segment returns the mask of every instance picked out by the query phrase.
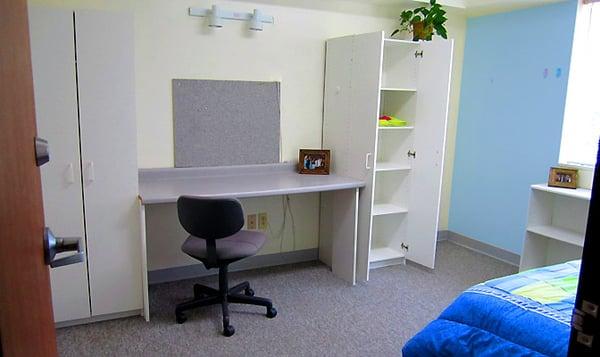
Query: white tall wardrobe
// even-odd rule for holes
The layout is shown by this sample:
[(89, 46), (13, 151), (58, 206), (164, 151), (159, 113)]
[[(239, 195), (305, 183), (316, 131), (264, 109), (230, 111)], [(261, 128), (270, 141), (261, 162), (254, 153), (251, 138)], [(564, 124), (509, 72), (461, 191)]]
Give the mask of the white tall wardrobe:
[(129, 15), (91, 11), (73, 11), (30, 6), (29, 18), (38, 136), (48, 140), (50, 147), (50, 162), (41, 167), (43, 195), (46, 224), (58, 237), (84, 237), (86, 256), (85, 262), (51, 269), (51, 283), (55, 322), (84, 320), (138, 313), (142, 306), (142, 278), (139, 243), (139, 229), (134, 80), (133, 18)]
[[(370, 268), (402, 263), (407, 259), (430, 268), (434, 267), (437, 236), (442, 173), (448, 108), (453, 41), (437, 39), (429, 42), (419, 42), (385, 39), (383, 31), (331, 39), (327, 41), (324, 108), (323, 147), (332, 150), (332, 169), (335, 173), (364, 180), (366, 184), (360, 195), (356, 275), (359, 282), (368, 280)], [(409, 122), (407, 127), (378, 127), (378, 118), (382, 115), (392, 115)]]

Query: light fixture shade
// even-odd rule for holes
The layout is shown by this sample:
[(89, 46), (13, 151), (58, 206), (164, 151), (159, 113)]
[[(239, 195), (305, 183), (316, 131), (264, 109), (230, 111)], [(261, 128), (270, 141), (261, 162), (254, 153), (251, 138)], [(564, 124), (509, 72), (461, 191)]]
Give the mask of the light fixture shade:
[(210, 13), (209, 20), (209, 27), (218, 28), (222, 28), (223, 26), (223, 18), (221, 17), (221, 13), (220, 9), (217, 5), (213, 5)]
[(254, 9), (253, 15), (250, 20), (250, 22), (249, 29), (255, 31), (262, 31), (263, 29), (262, 17), (262, 13), (259, 9)]

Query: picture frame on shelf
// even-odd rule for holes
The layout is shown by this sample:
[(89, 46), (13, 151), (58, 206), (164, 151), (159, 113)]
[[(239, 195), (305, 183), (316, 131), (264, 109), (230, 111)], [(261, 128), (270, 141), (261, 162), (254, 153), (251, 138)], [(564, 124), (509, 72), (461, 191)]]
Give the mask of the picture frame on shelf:
[(578, 185), (578, 170), (574, 169), (559, 167), (551, 167), (549, 173), (548, 186), (553, 187), (558, 187), (565, 188), (576, 189)]
[(329, 175), (330, 171), (330, 161), (331, 155), (330, 150), (312, 149), (299, 149), (298, 174)]

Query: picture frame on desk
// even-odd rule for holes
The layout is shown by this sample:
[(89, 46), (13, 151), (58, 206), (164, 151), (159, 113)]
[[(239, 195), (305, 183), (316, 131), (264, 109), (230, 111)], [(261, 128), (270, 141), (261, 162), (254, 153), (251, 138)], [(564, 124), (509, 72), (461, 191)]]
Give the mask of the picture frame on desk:
[(553, 187), (576, 189), (578, 185), (578, 170), (574, 169), (565, 168), (559, 167), (551, 167), (549, 173), (548, 186)]
[(331, 154), (330, 150), (312, 149), (299, 149), (298, 174), (329, 175), (330, 171), (330, 162)]

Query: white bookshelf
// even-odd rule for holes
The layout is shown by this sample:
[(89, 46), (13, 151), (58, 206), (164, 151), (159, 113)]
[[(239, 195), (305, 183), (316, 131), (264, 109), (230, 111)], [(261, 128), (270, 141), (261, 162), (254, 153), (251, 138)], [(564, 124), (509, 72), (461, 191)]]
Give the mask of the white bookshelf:
[(380, 126), (378, 129), (385, 132), (386, 131), (409, 131), (414, 129), (414, 127), (412, 126), (394, 127), (384, 127)]
[(370, 254), (371, 257), (370, 262), (371, 268), (377, 268), (392, 265), (401, 264), (405, 262), (405, 255), (403, 251), (398, 250), (388, 247), (372, 247)]
[(408, 213), (408, 209), (405, 208), (394, 204), (385, 203), (381, 203), (379, 204), (374, 204), (373, 207), (372, 211), (372, 215), (375, 216), (394, 214), (399, 214)]
[(535, 225), (527, 227), (527, 232), (531, 233), (551, 239), (574, 245), (581, 247), (583, 246), (584, 234), (572, 230), (554, 226), (552, 225)]
[(375, 171), (378, 172), (401, 171), (408, 171), (412, 168), (407, 164), (390, 162), (377, 162), (376, 165)]
[[(407, 259), (434, 269), (445, 136), (447, 117), (453, 42), (446, 40), (419, 42), (385, 39), (383, 31), (331, 39), (327, 41), (325, 82), (323, 146), (335, 153), (335, 173), (364, 180), (366, 187), (361, 191), (357, 252), (357, 280), (368, 280), (369, 269), (394, 264), (402, 264)], [(379, 127), (378, 118), (382, 115), (390, 115), (409, 122), (405, 127)]]
[(393, 87), (384, 87), (386, 88), (381, 88), (381, 91), (400, 92), (417, 92), (417, 89), (415, 88), (411, 88)]
[(545, 184), (531, 186), (528, 219), (520, 265), (520, 271), (542, 266), (554, 264), (581, 258), (583, 244), (585, 236), (591, 191), (587, 189), (570, 189), (550, 187)]

